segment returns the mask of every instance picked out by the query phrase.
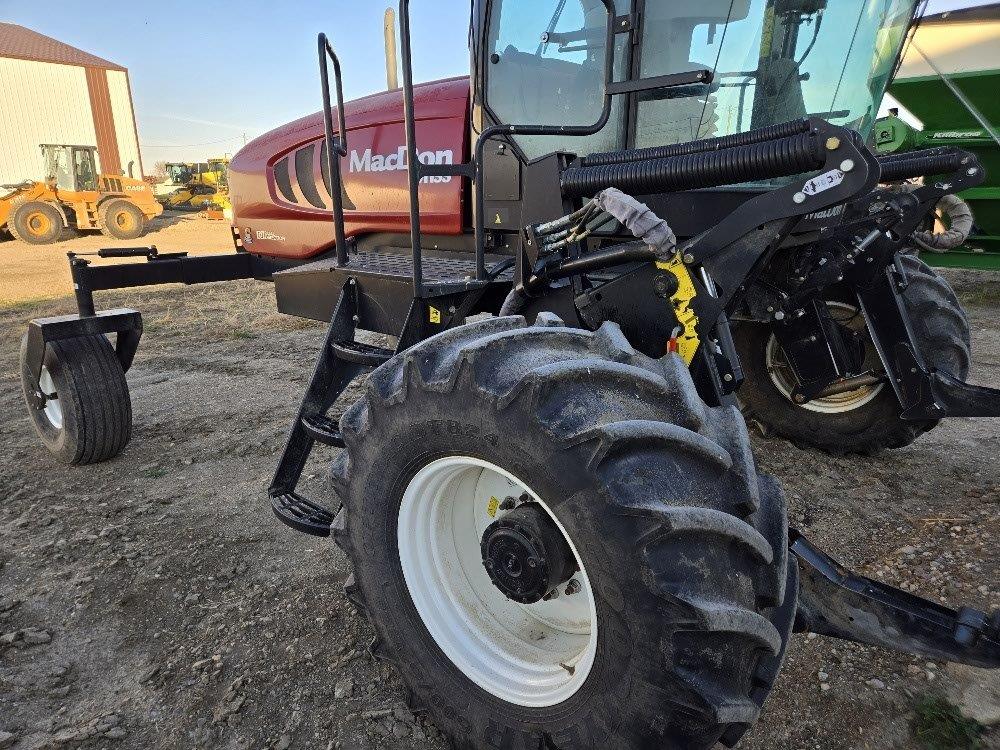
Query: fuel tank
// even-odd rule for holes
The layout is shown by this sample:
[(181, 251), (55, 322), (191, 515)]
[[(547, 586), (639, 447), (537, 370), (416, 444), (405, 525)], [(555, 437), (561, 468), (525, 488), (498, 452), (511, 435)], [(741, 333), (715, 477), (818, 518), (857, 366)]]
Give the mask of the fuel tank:
[[(330, 176), (322, 112), (286, 124), (252, 141), (231, 159), (229, 175), (234, 227), (239, 230), (245, 250), (258, 255), (295, 260), (308, 259), (334, 249)], [(374, 94), (345, 104), (348, 155), (341, 159), (344, 188), (342, 196), (348, 238), (373, 233), (409, 233), (409, 201), (402, 90)], [(419, 160), (433, 165), (468, 162), (470, 86), (468, 76), (419, 85), (414, 92)], [(420, 189), (422, 230), (427, 234), (460, 235), (467, 223), (466, 186), (460, 178), (450, 177), (425, 177)]]

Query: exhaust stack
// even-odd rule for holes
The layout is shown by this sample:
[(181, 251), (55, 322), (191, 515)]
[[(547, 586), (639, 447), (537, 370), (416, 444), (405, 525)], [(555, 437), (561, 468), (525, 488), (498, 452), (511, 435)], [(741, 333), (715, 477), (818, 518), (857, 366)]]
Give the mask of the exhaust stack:
[(386, 10), (384, 21), (385, 49), (387, 84), (388, 90), (395, 90), (400, 88), (398, 80), (398, 61), (396, 35), (396, 19), (395, 10), (391, 7)]

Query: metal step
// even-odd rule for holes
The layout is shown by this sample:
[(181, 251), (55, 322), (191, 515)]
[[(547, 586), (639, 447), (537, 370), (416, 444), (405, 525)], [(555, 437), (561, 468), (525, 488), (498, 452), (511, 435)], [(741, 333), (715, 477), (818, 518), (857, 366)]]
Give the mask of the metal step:
[(303, 427), (308, 435), (318, 442), (329, 446), (343, 448), (345, 444), (339, 428), (339, 422), (323, 415), (302, 416), (301, 422)]
[[(351, 275), (362, 276), (368, 275), (404, 279), (411, 279), (413, 272), (413, 259), (408, 249), (386, 248), (350, 254), (346, 266), (336, 266), (336, 258), (329, 258), (298, 266), (275, 275), (283, 277), (315, 273), (328, 273), (334, 269)], [(424, 256), (422, 260), (423, 278), (426, 283), (435, 284), (464, 281), (475, 278), (476, 266), (474, 256), (470, 254), (468, 259), (461, 257)], [(498, 276), (496, 280), (509, 282), (513, 277), (513, 270), (508, 270)], [(487, 258), (488, 267), (503, 260), (506, 256), (492, 255)]]
[(393, 350), (383, 348), (354, 341), (340, 341), (332, 344), (331, 348), (334, 354), (339, 360), (375, 368), (385, 363), (395, 355)]
[[(346, 269), (353, 273), (404, 278), (408, 279), (413, 277), (413, 259), (408, 250), (406, 253), (380, 252), (361, 252), (350, 256)], [(425, 283), (437, 283), (453, 281), (463, 281), (475, 278), (475, 258), (469, 260), (434, 257), (423, 257), (422, 262), (423, 276)]]
[(278, 519), (290, 527), (300, 532), (319, 537), (328, 537), (335, 516), (327, 509), (294, 493), (275, 493), (271, 494), (270, 498), (273, 511)]

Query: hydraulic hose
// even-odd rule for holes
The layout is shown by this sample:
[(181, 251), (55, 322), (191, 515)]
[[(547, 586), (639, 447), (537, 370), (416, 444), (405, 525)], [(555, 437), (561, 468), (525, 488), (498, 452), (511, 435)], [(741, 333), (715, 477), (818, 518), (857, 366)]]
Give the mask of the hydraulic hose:
[[(545, 266), (541, 276), (533, 276), (520, 285), (515, 286), (504, 301), (500, 312), (500, 316), (515, 315), (526, 307), (530, 298), (527, 290), (553, 279), (562, 278), (635, 262), (666, 260), (672, 257), (676, 251), (677, 239), (669, 224), (639, 200), (615, 188), (609, 188), (598, 193), (594, 200), (573, 215), (578, 215), (594, 206), (622, 224), (640, 241), (618, 245), (574, 258), (565, 258)], [(551, 227), (561, 225), (559, 220), (542, 226)]]
[(499, 312), (499, 317), (504, 317), (518, 315), (526, 308), (530, 298), (520, 286), (515, 286), (507, 296)]
[(946, 231), (937, 233), (932, 230), (917, 232), (912, 235), (912, 240), (923, 250), (935, 253), (943, 253), (957, 248), (965, 243), (972, 231), (974, 223), (974, 217), (971, 209), (968, 204), (956, 195), (946, 195), (939, 202), (937, 208), (948, 220), (949, 227)]
[(661, 260), (667, 260), (674, 255), (677, 243), (676, 235), (666, 221), (655, 214), (647, 205), (615, 188), (610, 188), (598, 194), (595, 199), (598, 206), (624, 225), (633, 235), (652, 249), (654, 254)]

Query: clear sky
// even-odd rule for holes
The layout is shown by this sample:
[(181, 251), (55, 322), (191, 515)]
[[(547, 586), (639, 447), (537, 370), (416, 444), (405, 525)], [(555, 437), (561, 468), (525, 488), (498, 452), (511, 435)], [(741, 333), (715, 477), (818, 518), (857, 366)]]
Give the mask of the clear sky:
[[(281, 3), (264, 0), (213, 0), (198, 2), (115, 0), (0, 0), (0, 19), (25, 26), (129, 68), (145, 168), (150, 172), (155, 161), (196, 161), (237, 151), (244, 141), (319, 108), (320, 100), (315, 38), (319, 31), (327, 31), (339, 52), (345, 68), (345, 95), (348, 99), (385, 88), (384, 50), (382, 20), (387, 3), (368, 0), (289, 0)], [(420, 81), (468, 73), (469, 0), (415, 0), (412, 4), (415, 79)], [(977, 4), (976, 0), (931, 0), (930, 12)]]

